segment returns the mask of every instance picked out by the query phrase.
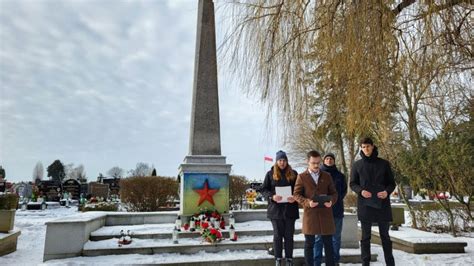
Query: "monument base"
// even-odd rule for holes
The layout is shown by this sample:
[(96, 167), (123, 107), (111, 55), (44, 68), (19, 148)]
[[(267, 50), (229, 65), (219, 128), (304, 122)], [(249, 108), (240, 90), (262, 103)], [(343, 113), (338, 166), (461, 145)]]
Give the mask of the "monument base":
[(179, 166), (180, 178), (180, 214), (184, 216), (189, 216), (204, 210), (216, 210), (220, 213), (224, 214), (229, 212), (229, 174), (231, 170), (231, 165), (226, 163), (226, 157), (218, 155), (191, 155), (185, 157), (184, 162)]
[(18, 238), (21, 233), (19, 230), (13, 230), (8, 233), (0, 233), (0, 256), (2, 256), (13, 252), (17, 250), (17, 242)]

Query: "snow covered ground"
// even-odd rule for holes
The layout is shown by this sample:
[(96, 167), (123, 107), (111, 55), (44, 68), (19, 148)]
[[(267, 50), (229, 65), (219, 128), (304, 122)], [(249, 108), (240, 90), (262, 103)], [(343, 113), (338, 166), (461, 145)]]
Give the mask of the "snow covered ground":
[[(62, 207), (61, 208), (49, 209), (43, 211), (37, 210), (27, 210), (25, 211), (17, 210), (15, 220), (15, 228), (21, 230), (21, 234), (18, 239), (17, 251), (13, 253), (0, 257), (0, 265), (36, 265), (42, 263), (46, 230), (46, 222), (59, 218), (66, 217), (77, 213), (77, 207), (68, 208)], [(63, 240), (66, 245), (68, 240)]]
[[(15, 223), (16, 228), (21, 230), (21, 235), (18, 241), (18, 250), (11, 254), (0, 257), (0, 265), (97, 265), (130, 264), (151, 263), (178, 262), (176, 254), (142, 255), (117, 255), (93, 257), (80, 257), (42, 262), (46, 227), (45, 222), (77, 214), (77, 207), (68, 208), (62, 207), (61, 208), (42, 211), (17, 211)], [(463, 241), (467, 242), (466, 253), (462, 254), (430, 254), (416, 255), (397, 250), (394, 250), (394, 254), (397, 265), (474, 265), (474, 234), (470, 234), (471, 237), (461, 237), (455, 238), (456, 241)], [(235, 259), (236, 257), (247, 258), (269, 258), (265, 251), (226, 251), (211, 256), (203, 252), (191, 255), (179, 255), (179, 261), (200, 260), (224, 260)], [(372, 252), (378, 254), (378, 261), (371, 265), (384, 265), (383, 260), (383, 252), (381, 246), (377, 245), (372, 245)], [(349, 254), (355, 250), (345, 249), (341, 252)], [(454, 239), (449, 234), (443, 234), (438, 236)], [(295, 255), (302, 255), (302, 250), (295, 250)], [(57, 239), (67, 245), (68, 239)]]

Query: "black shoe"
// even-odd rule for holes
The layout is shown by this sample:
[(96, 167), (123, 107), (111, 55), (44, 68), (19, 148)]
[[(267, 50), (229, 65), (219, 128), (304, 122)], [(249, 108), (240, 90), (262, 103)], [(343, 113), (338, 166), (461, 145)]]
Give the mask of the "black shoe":
[(282, 259), (280, 258), (276, 258), (275, 261), (275, 266), (282, 266)]
[(293, 263), (293, 259), (291, 258), (286, 258), (286, 266), (293, 266), (294, 264)]

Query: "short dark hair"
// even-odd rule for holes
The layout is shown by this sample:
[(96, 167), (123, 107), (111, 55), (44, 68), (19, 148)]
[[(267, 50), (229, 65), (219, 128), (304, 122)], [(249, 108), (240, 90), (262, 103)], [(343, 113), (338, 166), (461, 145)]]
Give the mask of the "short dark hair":
[(361, 145), (363, 144), (367, 144), (374, 145), (373, 140), (369, 137), (365, 137), (361, 139), (359, 144)]
[(321, 157), (321, 155), (318, 151), (314, 150), (312, 150), (308, 152), (307, 155), (307, 159), (310, 159), (310, 157), (316, 157), (314, 158)]

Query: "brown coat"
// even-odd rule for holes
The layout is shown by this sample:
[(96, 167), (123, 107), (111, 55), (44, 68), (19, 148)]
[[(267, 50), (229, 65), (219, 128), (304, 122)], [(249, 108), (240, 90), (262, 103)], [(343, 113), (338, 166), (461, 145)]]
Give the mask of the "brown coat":
[(306, 235), (331, 235), (335, 233), (335, 226), (332, 212), (332, 208), (325, 208), (327, 207), (319, 208), (319, 206), (311, 208), (309, 204), (313, 195), (320, 195), (325, 194), (331, 196), (333, 205), (337, 200), (337, 193), (330, 174), (320, 170), (320, 175), (318, 180), (318, 184), (315, 183), (308, 170), (298, 175), (294, 190), (294, 196), (297, 202), (301, 204), (304, 209), (302, 229), (302, 233)]

